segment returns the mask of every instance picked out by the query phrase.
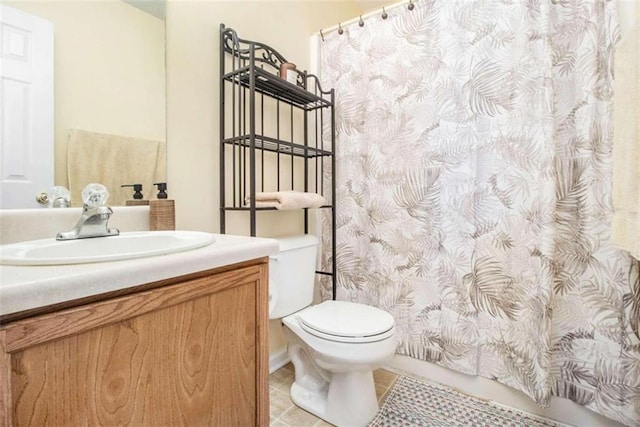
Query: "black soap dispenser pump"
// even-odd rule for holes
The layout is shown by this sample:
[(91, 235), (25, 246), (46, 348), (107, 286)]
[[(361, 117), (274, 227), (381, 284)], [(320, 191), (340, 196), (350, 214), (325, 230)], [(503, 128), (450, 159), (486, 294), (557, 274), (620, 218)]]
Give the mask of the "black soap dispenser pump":
[(126, 206), (132, 206), (149, 205), (149, 200), (143, 200), (142, 188), (142, 184), (127, 184), (125, 185), (121, 185), (121, 187), (133, 187), (134, 192), (133, 199), (128, 200), (125, 202)]
[(157, 200), (152, 200), (149, 202), (150, 208), (150, 230), (154, 231), (165, 230), (175, 230), (175, 204), (174, 200), (169, 200), (166, 190), (167, 190), (167, 184), (163, 182), (153, 184), (158, 188)]

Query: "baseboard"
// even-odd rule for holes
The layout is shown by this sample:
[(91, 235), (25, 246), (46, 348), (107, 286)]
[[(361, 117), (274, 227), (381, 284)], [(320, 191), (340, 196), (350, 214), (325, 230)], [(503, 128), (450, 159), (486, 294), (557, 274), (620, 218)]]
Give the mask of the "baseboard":
[(277, 352), (269, 355), (269, 372), (270, 374), (274, 372), (284, 366), (290, 361), (286, 348), (284, 348)]

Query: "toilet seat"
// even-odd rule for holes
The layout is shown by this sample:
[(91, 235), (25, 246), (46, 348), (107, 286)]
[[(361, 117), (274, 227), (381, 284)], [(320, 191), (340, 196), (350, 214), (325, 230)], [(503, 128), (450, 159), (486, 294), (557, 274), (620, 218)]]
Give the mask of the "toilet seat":
[(326, 301), (318, 305), (312, 306), (297, 313), (298, 323), (305, 331), (317, 337), (333, 341), (347, 343), (366, 343), (384, 340), (394, 334), (394, 318), (384, 310), (361, 304), (342, 301)]

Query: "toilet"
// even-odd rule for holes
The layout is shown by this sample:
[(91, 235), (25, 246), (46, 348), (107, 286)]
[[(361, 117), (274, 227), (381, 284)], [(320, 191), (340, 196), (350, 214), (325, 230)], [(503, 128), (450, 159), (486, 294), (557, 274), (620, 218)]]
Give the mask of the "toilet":
[(395, 323), (393, 317), (383, 310), (362, 304), (340, 301), (326, 301), (312, 307), (318, 239), (311, 235), (278, 238), (280, 250), (278, 255), (270, 257), (269, 272), (269, 319), (281, 319), (288, 346), (288, 354), (295, 371), (295, 380), (291, 388), (291, 399), (298, 406), (326, 421), (340, 427), (356, 427), (365, 426), (372, 420), (379, 408), (377, 402), (372, 371), (380, 367), (394, 355), (396, 346)]

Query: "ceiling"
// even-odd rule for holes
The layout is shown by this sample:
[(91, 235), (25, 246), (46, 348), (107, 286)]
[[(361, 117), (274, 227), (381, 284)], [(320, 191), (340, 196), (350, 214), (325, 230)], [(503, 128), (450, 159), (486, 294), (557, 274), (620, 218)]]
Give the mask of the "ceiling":
[(165, 0), (122, 0), (125, 2), (162, 20), (166, 19), (165, 18), (165, 8), (166, 4)]

